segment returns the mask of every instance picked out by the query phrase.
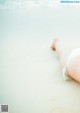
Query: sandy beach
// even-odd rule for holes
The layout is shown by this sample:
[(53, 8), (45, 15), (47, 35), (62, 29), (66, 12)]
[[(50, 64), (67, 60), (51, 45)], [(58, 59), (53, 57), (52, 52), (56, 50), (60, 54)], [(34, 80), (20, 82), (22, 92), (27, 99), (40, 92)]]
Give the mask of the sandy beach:
[[(69, 8), (54, 9), (40, 8), (42, 9), (37, 9), (26, 11), (17, 12), (8, 10), (6, 11), (4, 10), (0, 12), (0, 30), (1, 28), (0, 35), (0, 104), (8, 104), (9, 106), (9, 113), (80, 113), (80, 84), (73, 80), (69, 81), (64, 81), (62, 76), (62, 72), (60, 68), (59, 60), (56, 53), (50, 49), (50, 45), (55, 37), (55, 36), (59, 36), (65, 40), (66, 43), (67, 38), (79, 37), (80, 36), (80, 35), (79, 31), (80, 27), (78, 24), (80, 17), (77, 12), (79, 12), (79, 9)], [(73, 42), (75, 41), (72, 38)], [(74, 18), (74, 20), (71, 19)], [(80, 40), (79, 38), (77, 39)]]

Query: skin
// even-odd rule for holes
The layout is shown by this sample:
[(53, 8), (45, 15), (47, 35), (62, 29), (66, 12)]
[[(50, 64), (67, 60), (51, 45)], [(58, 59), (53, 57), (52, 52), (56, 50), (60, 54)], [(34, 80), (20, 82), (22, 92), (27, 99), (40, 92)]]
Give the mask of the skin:
[[(70, 39), (65, 41), (65, 40), (62, 39), (61, 41), (59, 38), (55, 38), (51, 46), (52, 50), (55, 50), (57, 53), (60, 60), (60, 65), (62, 70), (66, 65), (67, 63), (67, 72), (68, 76), (69, 76), (80, 83), (80, 75), (79, 77), (80, 73), (80, 68), (79, 70), (80, 64), (80, 55), (77, 59), (77, 57), (73, 59), (72, 60), (72, 56), (70, 60), (71, 61), (68, 61), (69, 57), (74, 49), (80, 46), (79, 41), (75, 41), (77, 40), (75, 39), (72, 44), (72, 38), (70, 41)], [(76, 53), (77, 52), (73, 53), (76, 54)], [(80, 50), (79, 51), (80, 53)]]
[[(51, 49), (55, 51), (56, 51), (56, 52), (58, 55), (60, 62), (61, 68), (63, 69), (66, 64), (69, 54), (69, 51), (68, 53), (66, 52), (65, 51), (66, 48), (62, 47), (65, 46), (62, 44), (65, 42), (60, 42), (62, 41), (58, 38), (55, 38), (52, 44), (51, 45)], [(63, 45), (64, 46), (62, 46), (62, 45)]]

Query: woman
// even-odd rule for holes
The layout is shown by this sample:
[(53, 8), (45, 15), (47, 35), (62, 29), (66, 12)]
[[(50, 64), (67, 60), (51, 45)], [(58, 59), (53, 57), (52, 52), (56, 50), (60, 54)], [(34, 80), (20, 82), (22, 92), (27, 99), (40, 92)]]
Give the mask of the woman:
[(56, 51), (58, 55), (60, 60), (60, 64), (63, 72), (63, 76), (65, 80), (70, 80), (72, 78), (79, 82), (80, 84), (80, 50), (79, 46), (80, 48), (80, 44), (79, 40), (75, 39), (70, 38), (72, 39), (68, 39), (62, 40), (64, 39), (60, 40), (59, 38), (55, 38), (54, 41), (51, 46), (52, 50), (55, 50)]

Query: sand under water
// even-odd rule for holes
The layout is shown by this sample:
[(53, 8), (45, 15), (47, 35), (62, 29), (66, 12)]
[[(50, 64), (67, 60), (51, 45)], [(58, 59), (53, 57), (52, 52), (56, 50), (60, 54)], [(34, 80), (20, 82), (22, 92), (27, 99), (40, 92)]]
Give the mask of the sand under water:
[[(28, 11), (24, 13), (20, 12), (14, 13), (6, 11), (0, 13), (1, 16), (0, 21), (2, 26), (0, 28), (1, 28), (0, 45), (0, 104), (8, 104), (9, 106), (9, 113), (80, 113), (80, 84), (73, 80), (69, 81), (64, 81), (62, 76), (62, 72), (60, 68), (59, 59), (56, 53), (50, 49), (50, 45), (52, 42), (55, 35), (62, 37), (63, 36), (66, 42), (67, 35), (68, 36), (72, 36), (73, 31), (78, 27), (79, 29), (78, 22), (76, 26), (75, 20), (77, 22), (79, 14), (78, 16), (75, 12), (74, 14), (74, 9), (71, 9), (70, 12), (66, 8), (63, 12), (63, 9), (56, 9), (55, 11), (46, 9), (47, 10), (40, 10), (40, 9), (36, 11)], [(68, 18), (63, 20), (64, 15), (70, 16), (71, 13), (75, 19), (73, 22), (68, 20), (70, 19)], [(70, 23), (71, 23), (69, 30), (66, 22), (65, 24), (66, 21)], [(76, 31), (73, 35), (77, 36), (76, 35), (78, 31)], [(69, 12), (69, 14), (68, 14), (64, 12)], [(73, 30), (70, 31), (73, 27)], [(76, 12), (78, 11), (77, 9)], [(74, 16), (76, 15), (77, 17)], [(65, 28), (66, 30), (63, 29)]]

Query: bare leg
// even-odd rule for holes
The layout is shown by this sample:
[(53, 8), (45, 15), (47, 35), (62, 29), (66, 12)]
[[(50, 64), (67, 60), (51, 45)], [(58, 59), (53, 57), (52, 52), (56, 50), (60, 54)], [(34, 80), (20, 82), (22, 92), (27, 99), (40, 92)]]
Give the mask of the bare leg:
[(65, 52), (64, 51), (61, 46), (61, 43), (59, 38), (55, 38), (54, 41), (51, 46), (52, 50), (55, 50), (57, 53), (59, 57), (60, 61), (60, 63), (63, 75), (64, 80), (71, 80), (71, 78), (72, 77), (68, 76), (67, 67), (66, 69), (66, 64), (68, 56), (69, 55)]
[(65, 52), (65, 49), (62, 48), (65, 48), (61, 46), (64, 45), (62, 43), (60, 39), (61, 38), (55, 38), (51, 46), (51, 49), (56, 51), (56, 53), (57, 53), (60, 60), (60, 64), (62, 69), (64, 68), (66, 64), (68, 54), (67, 56)]
[(62, 40), (57, 39), (56, 42), (55, 40), (51, 47), (54, 51), (54, 47), (55, 49), (55, 50), (57, 53), (60, 59), (61, 68), (63, 72), (63, 76), (65, 80), (69, 79), (69, 77), (73, 78), (74, 79), (80, 83), (80, 41), (78, 37), (78, 39), (74, 38), (71, 38), (67, 39), (60, 39)]
[(75, 48), (77, 49), (74, 49), (72, 53), (71, 53), (69, 57), (66, 65), (68, 68), (68, 73), (72, 78), (76, 80), (80, 83), (80, 48)]

